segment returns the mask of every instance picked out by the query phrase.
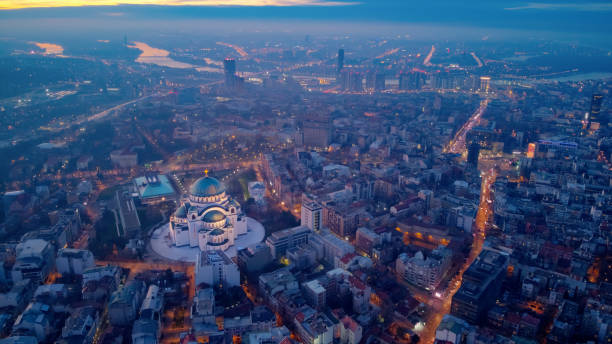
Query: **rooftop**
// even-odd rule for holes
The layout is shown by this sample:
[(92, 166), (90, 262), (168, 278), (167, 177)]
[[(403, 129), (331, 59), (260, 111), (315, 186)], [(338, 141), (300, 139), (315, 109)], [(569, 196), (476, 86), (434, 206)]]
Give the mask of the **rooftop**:
[(31, 239), (17, 245), (16, 251), (17, 255), (17, 259), (20, 259), (28, 257), (38, 257), (42, 256), (44, 251), (49, 245), (47, 241), (40, 239)]
[(272, 241), (280, 240), (290, 236), (301, 234), (306, 234), (310, 232), (311, 232), (309, 228), (305, 226), (297, 226), (290, 228), (286, 229), (272, 233), (269, 237)]
[(483, 292), (491, 282), (499, 277), (502, 272), (506, 269), (509, 258), (508, 256), (500, 252), (487, 249), (484, 249), (481, 253), (465, 272), (463, 276), (463, 283), (454, 297), (474, 299), (478, 300)]
[(325, 292), (325, 288), (323, 287), (318, 279), (314, 279), (303, 284), (307, 287), (307, 288), (311, 290), (315, 293), (319, 294)]
[(223, 251), (217, 250), (210, 250), (201, 252), (198, 261), (200, 262), (200, 266), (204, 266), (219, 262), (222, 262), (227, 265), (234, 263)]
[(83, 258), (92, 254), (90, 251), (86, 250), (70, 248), (63, 248), (58, 251), (58, 257), (77, 258)]
[(152, 175), (150, 176), (144, 176), (136, 178), (134, 182), (138, 191), (139, 195), (142, 199), (158, 197), (166, 196), (174, 194), (174, 190), (168, 179), (165, 175)]

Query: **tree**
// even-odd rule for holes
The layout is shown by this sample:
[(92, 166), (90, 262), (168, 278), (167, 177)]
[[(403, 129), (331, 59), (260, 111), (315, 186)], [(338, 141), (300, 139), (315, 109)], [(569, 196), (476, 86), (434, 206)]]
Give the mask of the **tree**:
[(126, 242), (125, 238), (119, 236), (116, 229), (115, 216), (112, 211), (105, 210), (99, 221), (94, 225), (95, 237), (90, 238), (88, 245), (89, 250), (91, 251), (97, 259), (103, 259), (112, 253), (114, 247), (121, 249), (125, 246)]

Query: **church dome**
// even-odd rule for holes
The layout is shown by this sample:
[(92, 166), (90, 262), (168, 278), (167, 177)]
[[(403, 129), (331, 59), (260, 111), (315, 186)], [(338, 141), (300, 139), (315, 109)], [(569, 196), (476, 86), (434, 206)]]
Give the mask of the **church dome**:
[(216, 179), (211, 177), (205, 176), (195, 181), (190, 187), (190, 195), (198, 197), (207, 197), (219, 195), (225, 191), (225, 187), (223, 185), (220, 181)]
[(182, 205), (178, 208), (177, 208), (174, 214), (175, 217), (178, 218), (186, 218), (187, 216), (187, 211), (185, 205)]
[(205, 222), (209, 223), (213, 223), (221, 221), (225, 219), (226, 217), (223, 213), (217, 210), (212, 210), (204, 215), (203, 220)]
[(224, 232), (223, 230), (218, 228), (216, 229), (212, 231), (211, 231), (209, 235), (214, 236), (219, 236), (225, 234), (225, 230)]

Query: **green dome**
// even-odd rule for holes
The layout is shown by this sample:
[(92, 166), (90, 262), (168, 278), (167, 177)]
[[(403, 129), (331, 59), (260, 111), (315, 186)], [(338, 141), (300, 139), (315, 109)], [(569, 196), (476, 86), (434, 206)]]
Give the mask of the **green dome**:
[(206, 197), (219, 195), (225, 191), (225, 189), (222, 183), (216, 179), (211, 177), (207, 176), (200, 178), (193, 183), (190, 188), (190, 194), (194, 196), (201, 197)]
[(223, 230), (216, 228), (218, 229), (216, 229), (211, 232), (210, 233), (211, 236), (216, 236), (223, 235), (225, 232)]
[(218, 222), (224, 220), (226, 217), (223, 213), (217, 210), (212, 210), (204, 215), (203, 219), (205, 222), (212, 223)]
[(189, 203), (185, 203), (175, 210), (177, 211), (174, 212), (174, 216), (178, 218), (186, 218), (187, 216), (187, 211), (190, 206), (190, 204)]
[(186, 218), (187, 216), (187, 212), (184, 205), (183, 205), (176, 209), (176, 210), (174, 214), (175, 217), (180, 218)]

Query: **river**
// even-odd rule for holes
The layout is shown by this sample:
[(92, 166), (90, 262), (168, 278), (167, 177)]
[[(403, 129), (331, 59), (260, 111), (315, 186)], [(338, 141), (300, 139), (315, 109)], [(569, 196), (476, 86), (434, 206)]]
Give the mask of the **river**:
[(139, 63), (150, 64), (154, 64), (160, 66), (181, 69), (188, 69), (193, 68), (201, 72), (223, 73), (222, 69), (213, 67), (199, 66), (188, 63), (177, 61), (169, 57), (170, 53), (169, 51), (152, 47), (145, 43), (141, 42), (134, 42), (127, 47), (139, 49), (141, 53), (135, 61)]

